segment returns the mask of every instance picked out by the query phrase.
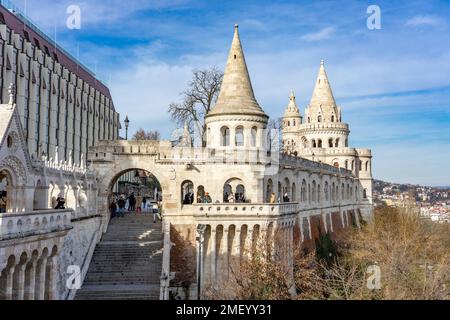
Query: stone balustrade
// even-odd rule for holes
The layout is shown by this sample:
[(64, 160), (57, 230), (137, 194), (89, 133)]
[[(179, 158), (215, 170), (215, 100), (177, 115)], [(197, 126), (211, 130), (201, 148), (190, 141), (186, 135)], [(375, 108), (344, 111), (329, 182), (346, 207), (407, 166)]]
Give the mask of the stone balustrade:
[[(294, 214), (304, 211), (325, 210), (338, 207), (337, 204), (325, 204), (315, 203), (311, 204), (292, 202), (290, 203), (277, 203), (273, 204), (263, 203), (222, 203), (200, 204), (185, 205), (182, 209), (182, 214), (203, 215), (211, 216), (218, 215), (233, 215), (256, 216), (280, 216)], [(338, 206), (345, 207), (358, 205), (350, 201), (344, 201)]]
[(71, 226), (71, 215), (74, 210), (68, 209), (63, 210), (47, 210), (19, 213), (6, 213), (0, 214), (0, 238), (10, 238), (37, 234), (41, 234), (66, 229)]

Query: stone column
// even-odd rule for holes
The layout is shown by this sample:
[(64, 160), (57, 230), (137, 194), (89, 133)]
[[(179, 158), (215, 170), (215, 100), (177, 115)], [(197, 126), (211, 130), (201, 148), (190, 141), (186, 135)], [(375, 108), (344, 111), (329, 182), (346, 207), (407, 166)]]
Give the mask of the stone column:
[(24, 300), (25, 282), (25, 273), (26, 263), (24, 263), (19, 265), (18, 265), (15, 272), (16, 272), (17, 282), (18, 288), (16, 288), (17, 292), (17, 300)]
[(211, 226), (210, 246), (209, 250), (210, 254), (211, 274), (211, 285), (214, 286), (216, 281), (216, 226)]
[[(228, 271), (229, 267), (228, 260), (228, 229), (229, 227), (224, 226), (223, 230), (223, 234), (220, 242), (219, 255), (219, 260), (218, 258), (219, 264), (218, 263), (219, 269), (219, 274), (224, 276), (221, 278), (225, 278), (228, 277)], [(226, 279), (221, 279), (224, 280)]]
[(53, 256), (48, 259), (47, 267), (45, 267), (49, 270), (48, 275), (48, 279), (45, 280), (48, 282), (48, 294), (46, 298), (49, 300), (56, 300), (58, 299), (57, 286), (57, 256)]
[(47, 257), (42, 257), (38, 263), (37, 271), (37, 275), (38, 277), (36, 283), (36, 292), (35, 292), (37, 301), (38, 300), (44, 300), (45, 298), (45, 293), (46, 273)]
[(236, 261), (240, 262), (241, 244), (240, 245), (241, 235), (241, 228), (237, 226), (236, 226), (234, 238), (233, 243), (232, 252), (231, 250), (231, 255)]
[(250, 229), (250, 227), (247, 227), (247, 233), (245, 243), (246, 251), (246, 257), (249, 259), (251, 259), (252, 255), (252, 243), (253, 233), (253, 229)]
[(6, 270), (6, 283), (5, 296), (6, 300), (12, 300), (13, 293), (13, 289), (15, 266), (11, 266), (13, 267), (8, 267), (10, 268)]
[(35, 298), (35, 293), (36, 277), (36, 273), (37, 261), (35, 260), (33, 261), (32, 261), (30, 266), (30, 270), (28, 270), (29, 275), (28, 278), (26, 285), (25, 294), (25, 299), (28, 300), (34, 300)]

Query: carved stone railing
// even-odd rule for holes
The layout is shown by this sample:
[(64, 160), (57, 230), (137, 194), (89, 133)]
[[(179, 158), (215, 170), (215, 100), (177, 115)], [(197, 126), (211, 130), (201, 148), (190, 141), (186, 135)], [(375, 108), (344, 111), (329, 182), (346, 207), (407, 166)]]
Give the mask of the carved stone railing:
[(341, 201), (343, 202), (311, 203), (313, 204), (295, 202), (287, 203), (277, 203), (273, 204), (263, 203), (222, 203), (200, 204), (184, 205), (181, 211), (182, 214), (191, 214), (195, 216), (221, 216), (225, 215), (236, 216), (280, 216), (294, 214), (304, 212), (322, 210), (327, 210), (335, 208), (339, 208), (343, 209), (349, 207), (358, 206), (359, 204), (354, 201)]
[(64, 230), (71, 228), (71, 215), (74, 210), (68, 209), (63, 210), (47, 210), (19, 213), (6, 213), (0, 214), (0, 239), (4, 239), (28, 236), (36, 234), (42, 234)]

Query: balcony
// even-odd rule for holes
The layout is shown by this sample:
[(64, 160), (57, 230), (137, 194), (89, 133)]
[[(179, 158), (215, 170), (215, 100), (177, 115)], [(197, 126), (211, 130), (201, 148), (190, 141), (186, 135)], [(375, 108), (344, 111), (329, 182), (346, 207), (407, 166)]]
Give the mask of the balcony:
[(71, 215), (74, 210), (68, 209), (64, 210), (46, 210), (21, 213), (6, 213), (0, 214), (0, 240), (5, 240), (14, 238), (18, 238), (49, 233), (66, 230), (71, 228)]

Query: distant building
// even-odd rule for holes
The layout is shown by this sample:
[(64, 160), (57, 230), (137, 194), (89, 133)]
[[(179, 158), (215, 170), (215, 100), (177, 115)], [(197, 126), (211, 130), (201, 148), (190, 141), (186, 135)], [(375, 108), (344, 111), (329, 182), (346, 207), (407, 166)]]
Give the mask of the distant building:
[(120, 127), (119, 115), (116, 111), (108, 88), (90, 71), (40, 30), (22, 14), (0, 5), (0, 103), (7, 103), (9, 87), (11, 83), (15, 86), (15, 99), (30, 154), (33, 158), (40, 158), (43, 154), (54, 159), (57, 145), (60, 160), (79, 164), (82, 154), (86, 155), (89, 147), (99, 140), (117, 140)]

